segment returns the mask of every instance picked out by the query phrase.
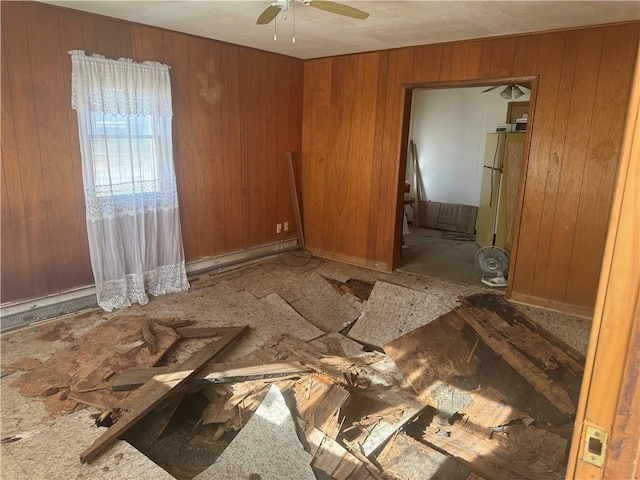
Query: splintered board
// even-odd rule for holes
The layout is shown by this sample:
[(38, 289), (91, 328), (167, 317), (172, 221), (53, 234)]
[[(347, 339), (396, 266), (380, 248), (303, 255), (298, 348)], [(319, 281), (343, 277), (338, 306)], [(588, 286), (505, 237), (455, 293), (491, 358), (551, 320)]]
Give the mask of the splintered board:
[(316, 480), (311, 467), (312, 456), (305, 451), (298, 437), (293, 417), (282, 394), (276, 385), (272, 385), (255, 413), (213, 465), (197, 476), (196, 480), (228, 480), (256, 478), (267, 480), (293, 479), (300, 480)]
[[(131, 368), (151, 367), (159, 361), (165, 353), (179, 338), (173, 329), (157, 324), (147, 316), (123, 315), (102, 323), (71, 343), (44, 362), (18, 378), (12, 385), (28, 396), (47, 396), (54, 390), (69, 389), (68, 396), (81, 403), (104, 409), (111, 409), (121, 400), (121, 396), (113, 395), (110, 388), (118, 374)], [(153, 349), (148, 346), (144, 338), (143, 329), (148, 330), (147, 337), (153, 336)], [(55, 412), (57, 407), (50, 401), (47, 405)], [(58, 404), (65, 403), (61, 399)]]
[(527, 416), (539, 421), (558, 425), (568, 422), (571, 416), (556, 407), (498, 355), (481, 341), (476, 334), (456, 312), (452, 311), (429, 323), (385, 345), (384, 349), (417, 390), (420, 399), (439, 409), (446, 411), (450, 403), (447, 398), (455, 398), (459, 407), (448, 413), (468, 413), (471, 422), (486, 428), (504, 425), (511, 420)]
[[(184, 362), (172, 365), (166, 373), (156, 376), (127, 398), (125, 405), (125, 413), (117, 422), (99, 437), (95, 441), (91, 446), (81, 453), (80, 458), (82, 463), (90, 462), (108, 446), (125, 433), (142, 418), (160, 404), (174, 389), (187, 381), (193, 376), (209, 361), (218, 355), (248, 327), (231, 327), (220, 329), (220, 339), (206, 345)], [(188, 372), (185, 376), (184, 372)]]

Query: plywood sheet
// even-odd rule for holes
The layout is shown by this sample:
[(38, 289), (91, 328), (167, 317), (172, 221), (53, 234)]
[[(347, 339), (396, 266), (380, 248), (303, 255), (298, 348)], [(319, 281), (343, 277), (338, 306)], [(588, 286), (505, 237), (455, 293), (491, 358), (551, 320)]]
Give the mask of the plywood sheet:
[(261, 480), (316, 480), (311, 467), (312, 456), (305, 451), (297, 436), (294, 421), (280, 390), (273, 384), (264, 399), (252, 417), (212, 466), (197, 476), (195, 480), (225, 480), (248, 479), (252, 475), (258, 474)]

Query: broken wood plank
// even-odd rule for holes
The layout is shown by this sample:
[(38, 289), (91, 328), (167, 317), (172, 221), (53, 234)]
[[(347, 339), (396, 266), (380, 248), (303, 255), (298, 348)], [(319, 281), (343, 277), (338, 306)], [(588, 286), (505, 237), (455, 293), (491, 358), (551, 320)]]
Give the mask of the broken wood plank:
[[(561, 411), (539, 392), (495, 352), (481, 341), (477, 346), (475, 353), (471, 354), (479, 336), (456, 312), (452, 311), (437, 319), (385, 345), (385, 351), (411, 383), (418, 393), (418, 399), (435, 407), (446, 406), (443, 410), (448, 410), (450, 406), (442, 396), (447, 391), (456, 398), (460, 397), (460, 405), (469, 403), (463, 396), (470, 396), (473, 403), (461, 409), (460, 413), (467, 413), (475, 424), (485, 428), (505, 424), (514, 419), (529, 416), (540, 422), (555, 424), (564, 424), (572, 417)], [(577, 377), (567, 375), (573, 383)]]
[(466, 299), (475, 306), (481, 308), (494, 312), (510, 325), (522, 325), (541, 336), (551, 344), (558, 347), (569, 355), (580, 365), (584, 365), (585, 361), (585, 355), (573, 347), (567, 344), (558, 337), (548, 331), (540, 325), (535, 322), (523, 313), (517, 310), (505, 300), (503, 296), (490, 293), (468, 295)]
[(195, 477), (196, 480), (230, 479), (248, 479), (251, 474), (257, 474), (264, 480), (287, 478), (303, 480), (316, 480), (311, 467), (312, 456), (303, 447), (298, 437), (293, 417), (278, 387), (272, 384), (267, 395), (251, 418), (220, 456), (213, 465)]
[(83, 464), (92, 460), (115, 440), (126, 432), (149, 412), (162, 402), (173, 389), (184, 383), (193, 376), (209, 361), (219, 354), (243, 332), (247, 327), (224, 328), (224, 334), (219, 340), (209, 343), (184, 362), (170, 366), (166, 373), (154, 376), (152, 380), (128, 397), (125, 406), (126, 412), (117, 423), (95, 440), (93, 444), (80, 454), (80, 459)]
[(183, 327), (175, 329), (179, 336), (183, 339), (210, 338), (220, 336), (220, 328), (214, 327)]
[(352, 400), (346, 410), (351, 414), (357, 411), (357, 417), (361, 419), (355, 423), (362, 425), (363, 433), (352, 441), (361, 445), (361, 452), (368, 457), (377, 452), (393, 435), (421, 413), (428, 406), (411, 398), (405, 393), (398, 390), (385, 388), (384, 390), (367, 390), (357, 391), (352, 394)]
[[(312, 370), (298, 362), (272, 362), (255, 365), (243, 365), (235, 363), (226, 363), (212, 364), (205, 367), (194, 377), (192, 381), (207, 381), (213, 383), (230, 383), (269, 378), (274, 378), (310, 372)], [(168, 367), (155, 367), (143, 369), (133, 369), (123, 372), (116, 380), (112, 387), (114, 391), (122, 391), (134, 389), (148, 381), (156, 375), (166, 373)]]
[(575, 414), (576, 408), (568, 394), (562, 387), (547, 377), (544, 373), (510, 345), (500, 340), (498, 335), (494, 330), (489, 327), (483, 325), (472, 312), (462, 307), (458, 307), (454, 311), (464, 319), (475, 331), (484, 343), (491, 348), (505, 360), (510, 366), (516, 370), (544, 396), (562, 412), (571, 415)]
[(349, 396), (349, 392), (340, 386), (333, 383), (331, 380), (319, 375), (312, 375), (310, 384), (306, 382), (301, 382), (296, 386), (300, 387), (295, 390), (295, 397), (298, 413), (306, 422), (315, 427), (331, 438), (336, 438), (340, 429), (340, 422), (338, 417), (340, 409)]
[[(375, 479), (380, 480), (383, 478), (379, 469), (365, 457), (367, 464), (366, 468), (363, 461), (351, 453), (339, 443), (302, 419), (298, 417), (297, 422), (300, 431), (303, 433), (308, 445), (308, 451), (312, 454), (314, 458), (311, 464), (314, 468), (323, 472), (323, 473), (336, 480), (360, 480)], [(371, 469), (374, 473), (370, 473), (367, 467)]]
[(174, 318), (176, 319), (154, 319), (154, 322), (159, 325), (175, 329), (188, 326), (195, 324), (195, 321), (186, 319), (180, 319)]
[[(500, 476), (507, 472), (507, 479), (513, 474), (531, 480), (561, 480), (561, 475), (556, 470), (564, 453), (567, 441), (558, 436), (532, 427), (525, 427), (519, 431), (510, 433), (508, 437), (514, 437), (519, 439), (514, 441), (510, 438), (508, 443), (501, 445), (473, 434), (455, 425), (445, 425), (441, 430), (430, 426), (424, 431), (423, 439), (429, 444), (453, 456), (458, 456), (472, 464), (476, 463), (480, 458), (493, 464), (492, 470), (501, 471)], [(477, 472), (490, 478), (495, 477), (485, 471)], [(447, 434), (438, 434), (443, 432)]]
[(499, 333), (503, 339), (533, 359), (539, 362), (543, 370), (556, 370), (559, 364), (563, 365), (571, 374), (578, 375), (583, 372), (583, 366), (559, 346), (551, 342), (536, 332), (531, 330), (524, 324), (520, 323), (510, 324), (495, 312), (474, 305), (465, 298), (460, 299), (463, 307), (473, 313), (479, 320)]
[(154, 335), (151, 330), (151, 321), (148, 320), (142, 323), (141, 330), (142, 336), (149, 350), (152, 355), (156, 350), (156, 340)]
[(452, 479), (463, 479), (469, 474), (470, 470), (466, 465), (458, 462), (454, 459), (417, 441), (401, 432), (391, 440), (377, 457), (378, 463), (383, 467), (384, 471), (403, 479), (429, 479), (433, 478)]
[(115, 352), (121, 355), (125, 355), (137, 348), (140, 347), (145, 344), (145, 342), (141, 340), (136, 341), (126, 344), (122, 344), (114, 346), (113, 349)]
[[(185, 394), (182, 393), (168, 398), (155, 409), (147, 414), (138, 424), (138, 427), (131, 437), (127, 436), (127, 440), (136, 445), (149, 445), (157, 441), (164, 431), (173, 417), (181, 402)], [(127, 433), (129, 435), (135, 431), (131, 431)]]

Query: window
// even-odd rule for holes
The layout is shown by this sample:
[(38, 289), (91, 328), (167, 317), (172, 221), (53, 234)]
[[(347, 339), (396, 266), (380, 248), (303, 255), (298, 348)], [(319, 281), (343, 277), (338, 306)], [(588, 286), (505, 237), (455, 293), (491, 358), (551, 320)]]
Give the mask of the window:
[(158, 171), (157, 148), (158, 134), (153, 124), (152, 117), (127, 117), (97, 112), (91, 112), (91, 130), (90, 135), (94, 166), (94, 181), (96, 187), (106, 187), (117, 186), (129, 193), (134, 193), (133, 189), (136, 182), (151, 182), (155, 184), (158, 179)]
[(72, 51), (72, 107), (77, 111), (89, 246), (98, 302), (105, 310), (124, 307), (134, 302), (144, 304), (148, 302), (147, 292), (153, 295), (182, 291), (188, 288), (180, 227), (175, 174), (173, 165), (171, 125), (172, 120), (171, 91), (168, 66), (155, 62), (136, 63), (129, 59), (110, 60), (98, 55), (88, 56), (82, 51)]

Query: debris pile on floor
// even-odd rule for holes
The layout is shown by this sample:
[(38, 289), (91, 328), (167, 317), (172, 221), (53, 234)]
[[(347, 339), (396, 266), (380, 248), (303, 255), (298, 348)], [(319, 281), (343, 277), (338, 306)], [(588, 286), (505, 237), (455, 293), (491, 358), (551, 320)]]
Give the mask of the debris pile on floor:
[[(542, 330), (495, 294), (479, 294), (453, 299), (436, 289), (419, 291), (382, 281), (373, 284), (355, 279), (331, 280), (314, 273), (303, 288), (290, 283), (286, 289), (274, 290), (266, 278), (244, 291), (243, 278), (209, 287), (226, 292), (227, 303), (251, 297), (251, 305), (263, 305), (275, 322), (279, 311), (290, 320), (300, 315), (307, 333), (300, 339), (295, 328), (267, 339), (253, 332), (264, 320), (255, 309), (247, 330), (242, 318), (217, 325), (214, 313), (208, 325), (192, 325), (137, 316), (124, 316), (104, 322), (19, 378), (14, 384), (26, 395), (42, 396), (55, 414), (88, 404), (101, 410), (94, 422), (109, 427), (80, 454), (82, 462), (90, 462), (119, 437), (125, 438), (178, 478), (217, 479), (334, 479), (338, 480), (458, 478), (463, 479), (561, 479), (582, 373), (583, 357)], [(210, 452), (204, 465), (196, 460), (175, 464), (155, 450), (186, 415), (190, 425), (181, 431), (181, 446), (198, 443)], [(168, 351), (190, 344), (189, 357), (160, 366)]]

